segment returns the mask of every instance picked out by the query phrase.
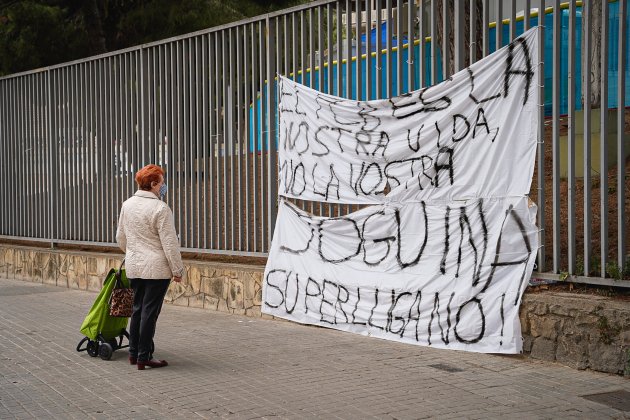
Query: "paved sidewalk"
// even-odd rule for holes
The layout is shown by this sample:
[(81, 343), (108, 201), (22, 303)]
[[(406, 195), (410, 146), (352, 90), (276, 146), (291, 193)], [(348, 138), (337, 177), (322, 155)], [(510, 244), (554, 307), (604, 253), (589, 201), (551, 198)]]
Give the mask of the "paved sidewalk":
[(156, 357), (168, 359), (170, 366), (162, 369), (139, 371), (128, 364), (125, 349), (115, 352), (111, 362), (76, 352), (75, 348), (81, 337), (78, 328), (97, 294), (24, 282), (0, 279), (0, 418), (216, 418), (392, 418), (630, 418), (630, 413), (585, 399), (584, 395), (621, 390), (630, 391), (630, 379), (587, 371), (578, 371), (558, 365), (533, 361), (523, 357), (476, 354), (401, 344), (330, 330), (281, 321), (264, 320), (165, 305), (158, 326), (156, 338)]

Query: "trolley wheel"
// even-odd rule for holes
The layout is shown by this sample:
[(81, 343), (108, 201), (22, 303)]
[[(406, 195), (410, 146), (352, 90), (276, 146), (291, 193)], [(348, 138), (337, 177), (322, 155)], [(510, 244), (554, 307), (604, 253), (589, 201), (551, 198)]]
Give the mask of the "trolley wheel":
[(117, 339), (116, 338), (112, 338), (114, 339), (107, 340), (107, 344), (108, 342), (114, 351), (120, 347), (120, 346)]
[(110, 343), (105, 342), (100, 344), (99, 349), (99, 354), (102, 360), (110, 360), (113, 353), (113, 349)]
[(88, 340), (87, 347), (87, 353), (92, 357), (97, 357), (99, 353), (99, 347), (97, 342), (96, 341)]

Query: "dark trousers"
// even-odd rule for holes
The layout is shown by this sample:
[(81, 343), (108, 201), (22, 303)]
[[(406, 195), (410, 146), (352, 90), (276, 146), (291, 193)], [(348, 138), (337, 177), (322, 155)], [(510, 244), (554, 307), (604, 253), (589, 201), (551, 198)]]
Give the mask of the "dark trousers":
[(152, 347), (157, 319), (162, 307), (163, 301), (170, 283), (170, 279), (163, 279), (159, 280), (151, 279), (130, 279), (130, 284), (134, 291), (134, 296), (133, 311), (129, 326), (129, 355), (136, 358), (140, 361), (149, 361), (152, 357)]

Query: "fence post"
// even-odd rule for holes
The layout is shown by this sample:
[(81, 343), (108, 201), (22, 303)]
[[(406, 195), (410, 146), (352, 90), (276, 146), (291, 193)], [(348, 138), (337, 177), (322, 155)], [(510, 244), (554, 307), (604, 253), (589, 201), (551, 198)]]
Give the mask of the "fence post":
[(55, 239), (57, 234), (56, 229), (56, 198), (57, 174), (55, 170), (56, 166), (54, 163), (57, 158), (57, 140), (54, 134), (53, 118), (54, 114), (53, 109), (51, 77), (51, 70), (46, 70), (47, 84), (46, 94), (47, 96), (48, 110), (47, 114), (48, 120), (47, 129), (48, 133), (47, 138), (49, 146), (48, 179), (49, 183), (48, 187), (49, 201), (49, 227), (50, 247), (55, 249)]
[(276, 61), (275, 18), (271, 19), (268, 15), (266, 19), (267, 34), (266, 32), (267, 52), (266, 58), (267, 62), (267, 89), (266, 106), (267, 110), (266, 115), (267, 118), (266, 125), (268, 131), (267, 136), (268, 143), (267, 174), (268, 187), (267, 190), (267, 227), (268, 231), (266, 236), (267, 240), (267, 249), (270, 249), (272, 236), (275, 224), (277, 211), (277, 147), (276, 143), (277, 129), (276, 113), (277, 103), (275, 81), (276, 72), (275, 65)]

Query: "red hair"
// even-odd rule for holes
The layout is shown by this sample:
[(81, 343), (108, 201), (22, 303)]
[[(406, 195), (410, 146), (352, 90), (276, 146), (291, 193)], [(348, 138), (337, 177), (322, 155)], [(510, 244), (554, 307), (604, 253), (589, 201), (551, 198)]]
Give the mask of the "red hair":
[(160, 182), (160, 176), (164, 176), (165, 172), (161, 167), (153, 164), (149, 164), (140, 169), (135, 175), (135, 179), (140, 189), (145, 190), (151, 190), (153, 182), (158, 183)]

